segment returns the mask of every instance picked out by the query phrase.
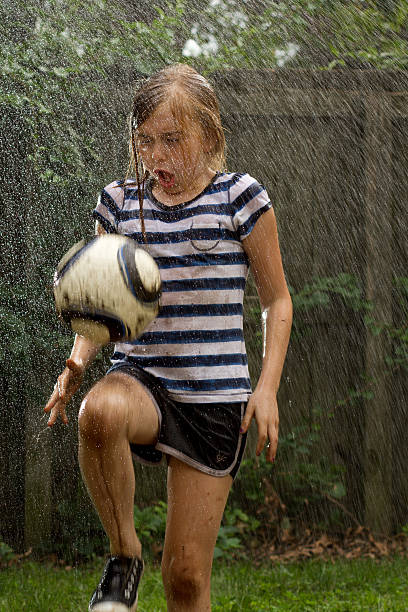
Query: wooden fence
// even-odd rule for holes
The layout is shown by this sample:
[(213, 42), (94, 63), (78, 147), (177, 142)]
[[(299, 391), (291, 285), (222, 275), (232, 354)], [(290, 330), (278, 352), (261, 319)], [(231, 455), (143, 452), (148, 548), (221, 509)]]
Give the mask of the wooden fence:
[[(305, 71), (233, 71), (215, 75), (213, 79), (220, 99), (227, 138), (229, 168), (248, 171), (265, 184), (274, 203), (278, 222), (281, 247), (288, 282), (296, 293), (315, 277), (332, 277), (344, 272), (357, 277), (366, 298), (373, 302), (372, 318), (382, 324), (396, 323), (401, 315), (393, 292), (393, 279), (407, 275), (408, 115), (408, 74), (370, 71), (303, 72)], [(279, 396), (283, 433), (302, 423), (312, 423), (315, 408), (320, 408), (322, 448), (329, 461), (345, 468), (346, 509), (357, 520), (385, 534), (408, 521), (408, 480), (404, 474), (408, 458), (407, 378), (400, 370), (386, 375), (385, 363), (393, 344), (384, 334), (368, 333), (359, 313), (354, 313), (339, 299), (330, 307), (302, 315), (302, 323), (308, 333), (290, 346)], [(33, 405), (29, 397), (25, 397), (0, 412), (0, 537), (21, 547), (41, 547), (50, 540), (56, 504), (77, 486), (75, 427), (71, 418), (71, 433), (45, 435), (38, 405)], [(13, 217), (13, 187), (21, 189), (20, 163), (10, 166), (7, 155), (2, 157), (17, 180), (8, 182), (6, 209), (10, 221)], [(2, 397), (8, 398), (7, 370), (1, 369)], [(253, 377), (259, 372), (260, 354), (250, 355)], [(54, 371), (44, 377), (44, 401), (48, 394)], [(365, 393), (350, 395), (352, 389), (362, 389)], [(253, 294), (249, 291), (246, 302), (250, 307)], [(107, 181), (119, 172), (114, 168)], [(121, 108), (124, 118), (128, 109)]]
[[(274, 72), (236, 71), (220, 75), (216, 79), (228, 135), (230, 165), (247, 170), (264, 182), (276, 207), (283, 259), (289, 284), (298, 291), (313, 278), (335, 276), (343, 272), (355, 275), (363, 289), (365, 298), (373, 303), (372, 319), (382, 325), (403, 324), (393, 290), (393, 279), (407, 276), (408, 252), (407, 234), (408, 218), (408, 75), (404, 72), (354, 71), (310, 72), (286, 71)], [(284, 430), (311, 418), (311, 411), (318, 406), (325, 414), (335, 412), (334, 418), (322, 420), (322, 434), (329, 457), (333, 462), (345, 466), (346, 506), (357, 519), (377, 531), (388, 533), (408, 519), (407, 437), (408, 372), (386, 373), (386, 357), (392, 352), (392, 342), (383, 334), (367, 333), (359, 315), (355, 315), (339, 303), (307, 321), (311, 333), (290, 349), (280, 392), (281, 416)], [(358, 401), (349, 391), (353, 389), (365, 390)]]

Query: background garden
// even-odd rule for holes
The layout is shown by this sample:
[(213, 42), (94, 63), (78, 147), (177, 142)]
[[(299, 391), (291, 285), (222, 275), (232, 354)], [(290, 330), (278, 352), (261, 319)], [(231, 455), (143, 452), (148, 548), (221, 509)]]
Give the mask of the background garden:
[[(294, 303), (294, 328), (280, 391), (281, 436), (277, 463), (271, 467), (249, 450), (230, 500), (215, 553), (220, 560), (280, 560), (291, 550), (303, 550), (303, 558), (319, 554), (370, 555), (405, 553), (405, 527), (408, 523), (407, 443), (408, 289), (407, 263), (408, 123), (408, 1), (302, 0), (283, 1), (185, 0), (165, 2), (84, 0), (2, 1), (0, 104), (2, 203), (1, 220), (0, 343), (0, 558), (5, 565), (30, 548), (35, 556), (64, 560), (64, 566), (87, 561), (107, 551), (102, 531), (81, 484), (76, 455), (76, 400), (70, 409), (70, 425), (49, 430), (41, 410), (70, 349), (73, 336), (57, 322), (52, 301), (52, 273), (61, 255), (76, 241), (94, 233), (90, 214), (101, 187), (127, 171), (127, 114), (135, 81), (168, 63), (187, 61), (210, 78), (219, 94), (228, 147), (228, 168), (249, 171), (266, 185), (276, 209), (285, 268)], [(165, 472), (137, 466), (140, 504), (134, 515), (151, 560), (158, 560), (165, 521)], [(246, 296), (246, 333), (253, 383), (259, 372), (261, 356), (260, 314), (251, 281)], [(109, 357), (107, 350), (90, 370), (83, 391), (104, 371)], [(238, 601), (231, 595), (232, 603), (218, 609), (275, 609), (271, 607), (231, 607)]]

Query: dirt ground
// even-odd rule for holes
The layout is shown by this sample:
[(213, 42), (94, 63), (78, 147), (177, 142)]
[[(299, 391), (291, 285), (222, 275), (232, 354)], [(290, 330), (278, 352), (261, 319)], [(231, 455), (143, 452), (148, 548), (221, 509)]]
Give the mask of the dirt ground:
[(262, 563), (266, 561), (281, 562), (295, 562), (313, 558), (322, 558), (335, 560), (342, 559), (370, 558), (379, 560), (396, 556), (408, 557), (408, 535), (403, 533), (390, 537), (374, 536), (369, 529), (362, 526), (347, 529), (344, 534), (335, 536), (323, 533), (316, 535), (307, 529), (302, 537), (295, 537), (283, 531), (277, 540), (263, 543), (254, 553), (256, 563)]

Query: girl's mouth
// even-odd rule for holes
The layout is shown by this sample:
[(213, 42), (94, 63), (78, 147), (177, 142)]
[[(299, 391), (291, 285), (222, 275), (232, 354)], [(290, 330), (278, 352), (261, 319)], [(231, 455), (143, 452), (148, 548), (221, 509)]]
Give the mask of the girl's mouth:
[(164, 170), (159, 170), (159, 169), (154, 171), (154, 173), (157, 177), (158, 180), (160, 184), (164, 189), (168, 189), (173, 187), (175, 184), (175, 175)]

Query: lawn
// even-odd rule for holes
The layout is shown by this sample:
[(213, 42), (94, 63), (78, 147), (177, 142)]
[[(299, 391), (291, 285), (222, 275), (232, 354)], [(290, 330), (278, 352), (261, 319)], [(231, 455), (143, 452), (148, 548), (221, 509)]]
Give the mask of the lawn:
[[(325, 611), (360, 612), (388, 611), (399, 612), (408, 611), (408, 591), (407, 586), (408, 560), (400, 557), (393, 560), (380, 562), (367, 559), (348, 561), (327, 562), (316, 560), (292, 564), (263, 565), (257, 569), (248, 563), (235, 563), (229, 566), (219, 563), (215, 565), (213, 575), (213, 612), (233, 612), (244, 611), (267, 612), (292, 612)], [(0, 612), (86, 612), (89, 597), (100, 577), (103, 564), (102, 559), (91, 566), (68, 570), (47, 564), (24, 562), (20, 567), (4, 569), (0, 571)], [(166, 610), (159, 568), (147, 568), (141, 585), (138, 612), (161, 612)]]

